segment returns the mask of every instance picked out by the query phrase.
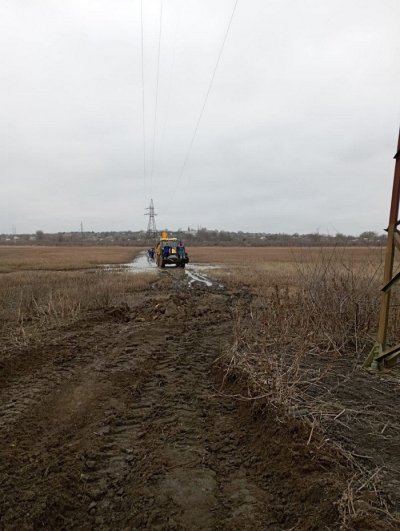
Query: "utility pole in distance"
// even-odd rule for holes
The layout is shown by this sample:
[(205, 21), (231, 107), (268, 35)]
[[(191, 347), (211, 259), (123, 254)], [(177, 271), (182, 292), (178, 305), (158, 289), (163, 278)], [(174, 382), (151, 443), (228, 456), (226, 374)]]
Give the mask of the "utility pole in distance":
[(366, 368), (378, 369), (387, 366), (393, 366), (400, 355), (400, 344), (391, 348), (387, 348), (387, 337), (390, 309), (391, 290), (400, 279), (400, 272), (393, 276), (393, 268), (396, 249), (400, 252), (400, 234), (398, 227), (400, 223), (399, 218), (400, 188), (400, 130), (399, 135), (397, 150), (395, 157), (395, 166), (389, 222), (384, 271), (384, 285), (382, 289), (378, 331), (377, 340), (368, 357), (364, 365)]

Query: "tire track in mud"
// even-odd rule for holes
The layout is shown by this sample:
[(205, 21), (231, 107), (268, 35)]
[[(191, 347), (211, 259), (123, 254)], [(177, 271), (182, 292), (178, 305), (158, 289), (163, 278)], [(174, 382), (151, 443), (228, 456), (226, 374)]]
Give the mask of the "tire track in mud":
[[(20, 417), (33, 408), (65, 380), (68, 380), (76, 369), (76, 365), (84, 362), (85, 353), (80, 353), (73, 357), (67, 360), (64, 354), (41, 366), (32, 368), (32, 371), (18, 375), (11, 379), (1, 391), (0, 396), (0, 431), (9, 430), (14, 424), (18, 422)], [(77, 345), (72, 339), (68, 345), (68, 351), (75, 351)]]
[[(279, 470), (283, 440), (278, 436), (274, 446), (274, 431), (268, 433), (272, 462), (265, 455), (267, 445), (247, 411), (243, 417), (237, 401), (221, 395), (214, 361), (232, 341), (231, 293), (203, 286), (188, 288), (183, 272), (162, 274), (153, 287), (133, 296), (123, 312), (116, 312), (115, 319), (106, 314), (100, 319), (79, 323), (67, 331), (50, 330), (42, 349), (35, 349), (24, 373), (22, 364), (3, 392), (14, 406), (3, 411), (3, 422), (0, 434), (0, 528), (5, 529), (140, 529), (163, 530), (210, 529), (245, 530), (284, 529), (295, 525), (299, 517), (297, 505), (289, 510), (281, 502), (295, 495), (302, 483), (291, 483), (289, 469)], [(36, 371), (29, 374), (33, 363)]]
[[(129, 522), (134, 528), (163, 529), (211, 529), (228, 518), (219, 514), (224, 479), (227, 469), (214, 459), (210, 461), (216, 441), (214, 432), (215, 422), (219, 423), (216, 437), (219, 441), (225, 414), (229, 417), (236, 406), (232, 403), (226, 408), (221, 404), (210, 378), (210, 365), (219, 354), (231, 332), (229, 314), (216, 325), (213, 316), (221, 317), (220, 309), (211, 310), (204, 308), (194, 313), (204, 314), (200, 322), (185, 319), (177, 324), (171, 319), (159, 331), (159, 337), (154, 339), (151, 377), (142, 382), (140, 393), (128, 412), (121, 416), (114, 416), (98, 430), (104, 441), (99, 450), (88, 454), (90, 470), (85, 474), (89, 494), (93, 500), (89, 506), (95, 525), (122, 525), (129, 513)], [(252, 510), (257, 499), (250, 496), (249, 491), (260, 491), (255, 485), (248, 486), (249, 481), (241, 474), (240, 483), (247, 505), (243, 505), (238, 484), (235, 490), (237, 502), (245, 515), (241, 527), (248, 528), (246, 524), (254, 518)], [(231, 441), (230, 429), (225, 427), (226, 437)], [(104, 514), (108, 510), (113, 512), (113, 517)], [(262, 491), (259, 503), (266, 498)], [(222, 444), (222, 454), (226, 455), (226, 448)], [(242, 460), (236, 456), (237, 463)]]
[[(25, 414), (34, 408), (61, 386), (66, 384), (78, 370), (91, 372), (101, 370), (101, 366), (110, 362), (101, 357), (101, 352), (96, 352), (97, 346), (89, 349), (84, 348), (80, 340), (80, 334), (67, 334), (63, 343), (54, 342), (50, 344), (58, 354), (49, 356), (49, 345), (34, 348), (34, 355), (38, 358), (43, 357), (43, 363), (32, 366), (31, 360), (27, 359), (27, 366), (21, 374), (15, 374), (4, 386), (0, 393), (0, 430), (8, 430)], [(103, 333), (104, 325), (100, 325), (99, 336)], [(29, 358), (29, 354), (21, 354)]]

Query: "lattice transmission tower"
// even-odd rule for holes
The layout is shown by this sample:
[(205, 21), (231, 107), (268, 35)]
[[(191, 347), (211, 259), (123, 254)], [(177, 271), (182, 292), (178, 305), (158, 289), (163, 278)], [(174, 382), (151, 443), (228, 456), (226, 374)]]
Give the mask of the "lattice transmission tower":
[(156, 238), (157, 236), (157, 230), (155, 221), (155, 217), (158, 215), (155, 212), (154, 206), (153, 199), (150, 200), (150, 205), (144, 210), (148, 211), (144, 214), (149, 217), (147, 228), (146, 239), (150, 240)]

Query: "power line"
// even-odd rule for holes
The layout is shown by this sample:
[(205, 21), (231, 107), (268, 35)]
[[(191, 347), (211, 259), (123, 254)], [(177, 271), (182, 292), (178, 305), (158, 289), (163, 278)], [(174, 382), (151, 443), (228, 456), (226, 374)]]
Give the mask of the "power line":
[(191, 152), (199, 127), (201, 121), (204, 113), (213, 84), (215, 77), (223, 52), (236, 10), (237, 6), (239, 0), (235, 0), (235, 2), (229, 20), (222, 43), (220, 48), (215, 66), (213, 70), (209, 85), (201, 108), (200, 113), (198, 118), (187, 150), (185, 155), (183, 164), (179, 173), (177, 181), (173, 191), (173, 195), (174, 195), (180, 183), (182, 177), (186, 168), (187, 163), (189, 159)]
[(156, 135), (157, 114), (158, 106), (159, 79), (160, 63), (161, 42), (162, 34), (162, 30), (163, 8), (163, 0), (161, 0), (160, 12), (159, 29), (158, 55), (157, 62), (156, 90), (154, 119), (153, 132), (152, 158), (151, 168), (150, 189), (150, 195), (152, 192), (154, 166)]
[(171, 98), (172, 81), (174, 70), (175, 70), (176, 52), (177, 37), (180, 29), (182, 9), (182, 0), (181, 0), (179, 5), (179, 9), (174, 30), (174, 39), (172, 49), (172, 59), (171, 61), (168, 79), (167, 100), (166, 106), (165, 117), (162, 127), (159, 145), (158, 154), (158, 161), (161, 166), (164, 158), (164, 141), (165, 133), (169, 119), (169, 114)]
[(143, 19), (143, 0), (141, 0), (141, 62), (142, 84), (142, 117), (143, 139), (143, 171), (144, 187), (145, 205), (146, 203), (147, 194), (146, 187), (146, 140), (145, 117), (145, 93), (144, 70), (144, 42)]

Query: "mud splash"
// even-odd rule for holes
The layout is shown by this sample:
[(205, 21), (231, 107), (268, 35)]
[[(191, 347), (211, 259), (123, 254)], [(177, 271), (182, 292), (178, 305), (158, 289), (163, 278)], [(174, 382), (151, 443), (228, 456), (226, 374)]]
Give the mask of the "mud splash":
[(156, 264), (148, 259), (146, 253), (140, 253), (132, 262), (125, 264), (106, 264), (103, 266), (103, 270), (110, 272), (140, 273), (144, 273), (148, 272), (157, 273), (157, 268)]
[[(149, 260), (145, 252), (143, 252), (136, 257), (131, 263), (118, 265), (105, 265), (104, 269), (109, 272), (143, 273), (152, 273), (156, 274), (165, 271), (176, 271), (178, 275), (183, 271), (173, 266), (166, 266), (165, 270), (160, 270), (156, 265), (154, 261)], [(185, 276), (188, 282), (189, 288), (196, 284), (201, 284), (210, 288), (214, 286), (220, 288), (224, 287), (221, 284), (217, 283), (203, 273), (206, 271), (218, 269), (222, 266), (207, 264), (187, 264), (185, 271)]]

